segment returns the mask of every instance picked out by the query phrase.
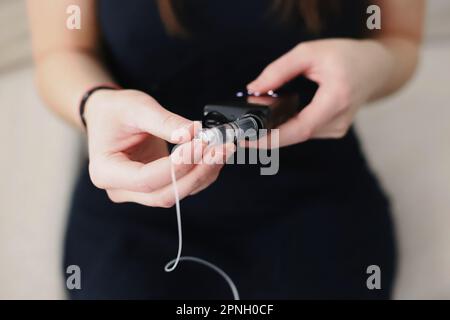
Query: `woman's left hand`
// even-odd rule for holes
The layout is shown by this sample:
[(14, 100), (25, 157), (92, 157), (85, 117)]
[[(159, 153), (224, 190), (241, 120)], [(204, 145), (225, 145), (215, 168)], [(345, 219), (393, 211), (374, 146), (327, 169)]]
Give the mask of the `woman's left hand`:
[[(345, 136), (352, 124), (354, 117), (360, 106), (376, 97), (384, 84), (389, 78), (394, 67), (394, 59), (388, 49), (379, 42), (375, 40), (328, 39), (302, 43), (266, 67), (257, 79), (247, 86), (249, 92), (262, 94), (276, 89), (296, 77), (302, 75), (319, 84), (319, 88), (311, 103), (296, 116), (279, 127), (280, 147), (300, 143), (310, 139), (337, 139)], [(260, 141), (259, 147), (264, 147), (264, 141)]]

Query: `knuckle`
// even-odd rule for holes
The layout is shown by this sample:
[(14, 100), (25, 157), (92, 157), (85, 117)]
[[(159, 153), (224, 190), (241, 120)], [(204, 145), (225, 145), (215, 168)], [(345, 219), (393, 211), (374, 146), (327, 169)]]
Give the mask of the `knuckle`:
[(166, 208), (168, 209), (169, 208), (173, 207), (174, 203), (174, 200), (170, 197), (166, 196), (162, 196), (157, 202), (157, 207)]
[(139, 202), (135, 202), (145, 206), (150, 207), (160, 207), (158, 202), (153, 199), (149, 198), (148, 199), (144, 199)]
[(143, 182), (136, 183), (136, 190), (143, 193), (150, 193), (156, 190), (155, 189), (155, 188), (148, 183), (148, 181), (141, 181)]
[(130, 185), (132, 185), (134, 191), (145, 193), (150, 193), (154, 191), (155, 189), (153, 181), (149, 175), (147, 174), (141, 173), (143, 174), (138, 174), (130, 176)]
[(101, 163), (98, 162), (100, 161), (95, 160), (89, 162), (89, 167), (88, 167), (91, 180), (94, 185), (95, 186), (100, 189), (105, 189), (106, 185), (106, 182), (103, 176)]
[(176, 116), (174, 114), (168, 113), (162, 117), (161, 124), (163, 128), (166, 127), (172, 128), (173, 127), (178, 128), (181, 123), (180, 119)]
[(163, 116), (160, 123), (161, 129), (165, 129), (170, 128), (168, 129), (172, 130), (170, 139), (178, 140), (178, 138), (182, 138), (189, 134), (189, 132), (183, 125), (184, 123), (182, 119), (174, 114), (173, 114), (169, 112), (169, 113)]
[(117, 194), (116, 192), (111, 191), (107, 191), (107, 195), (111, 202), (112, 201), (114, 203), (122, 203), (123, 201)]
[(302, 141), (306, 141), (310, 139), (312, 139), (311, 138), (313, 134), (313, 129), (310, 127), (302, 127), (299, 134), (299, 139)]

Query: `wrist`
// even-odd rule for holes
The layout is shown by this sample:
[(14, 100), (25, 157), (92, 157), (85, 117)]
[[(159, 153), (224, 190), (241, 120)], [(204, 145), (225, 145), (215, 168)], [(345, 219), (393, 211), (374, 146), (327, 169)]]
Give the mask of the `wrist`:
[(110, 89), (99, 89), (92, 93), (86, 103), (83, 117), (85, 122), (86, 129), (89, 125), (90, 121), (96, 114), (100, 112), (103, 107), (108, 105), (107, 101), (111, 95), (115, 93), (115, 91)]
[(368, 95), (367, 99), (369, 102), (374, 100), (384, 95), (384, 93), (389, 85), (393, 76), (393, 70), (395, 70), (395, 59), (392, 53), (386, 45), (386, 44), (381, 41), (377, 40), (366, 40), (367, 54), (370, 57), (369, 62), (372, 66), (376, 66), (372, 70), (370, 77), (372, 84), (371, 89)]
[(93, 106), (98, 105), (104, 104), (101, 102), (106, 96), (112, 92), (120, 89), (118, 85), (112, 84), (103, 84), (101, 85), (97, 85), (86, 91), (82, 98), (80, 102), (79, 109), (79, 113), (80, 119), (85, 129), (87, 129), (87, 120), (89, 116), (92, 112)]

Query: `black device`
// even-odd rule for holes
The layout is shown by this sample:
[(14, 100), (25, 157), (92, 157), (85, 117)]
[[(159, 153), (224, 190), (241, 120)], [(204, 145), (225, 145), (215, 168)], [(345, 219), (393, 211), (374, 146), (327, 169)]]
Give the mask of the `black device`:
[(203, 139), (215, 144), (230, 142), (236, 142), (244, 138), (251, 140), (258, 139), (260, 136), (261, 129), (272, 129), (279, 126), (294, 116), (311, 102), (318, 88), (317, 84), (303, 77), (299, 77), (285, 85), (276, 91), (270, 91), (262, 95), (245, 92), (236, 92), (235, 97), (225, 102), (207, 104), (204, 108), (203, 117), (203, 127), (204, 129), (200, 135)]

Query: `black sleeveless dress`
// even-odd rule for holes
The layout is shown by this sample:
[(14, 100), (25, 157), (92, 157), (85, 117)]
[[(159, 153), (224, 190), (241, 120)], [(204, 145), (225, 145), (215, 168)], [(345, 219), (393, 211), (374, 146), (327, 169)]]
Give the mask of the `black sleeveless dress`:
[[(181, 202), (184, 233), (184, 254), (201, 257), (223, 268), (234, 280), (243, 299), (390, 298), (395, 268), (395, 244), (388, 200), (367, 165), (353, 130), (343, 140), (313, 141), (282, 149), (280, 153), (280, 170), (276, 176), (260, 176), (259, 167), (250, 165), (231, 165), (224, 168), (217, 182), (203, 192)], [(203, 107), (210, 99), (225, 96), (242, 88), (268, 64), (300, 42), (318, 38), (306, 32), (302, 21), (283, 25), (270, 12), (270, 0), (185, 1), (183, 23), (189, 26), (192, 36), (186, 39), (170, 37), (166, 33), (153, 0), (99, 0), (98, 13), (104, 43), (106, 63), (122, 87), (138, 89), (149, 93), (168, 109), (193, 120), (200, 119)], [(110, 298), (117, 299), (231, 299), (231, 293), (225, 281), (211, 270), (192, 262), (182, 262), (174, 273), (164, 273), (164, 264), (176, 256), (177, 242), (176, 218), (174, 209), (150, 208), (134, 204), (113, 204), (102, 190), (97, 189), (91, 184), (86, 165), (82, 171), (74, 191), (65, 243), (64, 271), (68, 265), (79, 265), (82, 272), (82, 289), (69, 291), (71, 298), (80, 299)], [(347, 3), (342, 15), (328, 21), (327, 28), (320, 37), (359, 37), (364, 15), (363, 1)], [(367, 268), (370, 264), (381, 267), (382, 290), (367, 289)]]

